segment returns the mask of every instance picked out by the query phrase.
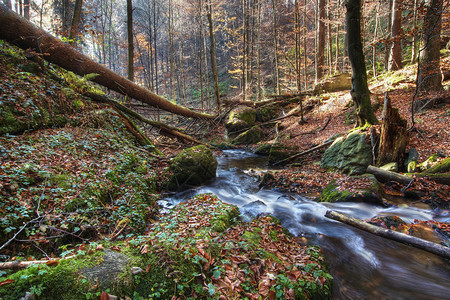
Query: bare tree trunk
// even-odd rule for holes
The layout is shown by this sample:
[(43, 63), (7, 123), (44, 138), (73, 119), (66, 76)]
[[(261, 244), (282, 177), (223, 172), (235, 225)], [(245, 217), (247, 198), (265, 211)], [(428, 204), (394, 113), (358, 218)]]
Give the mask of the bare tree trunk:
[(351, 95), (355, 106), (357, 117), (357, 126), (363, 126), (367, 124), (377, 124), (378, 120), (374, 114), (371, 104), (370, 97), (370, 92), (368, 88), (365, 62), (361, 39), (361, 30), (360, 21), (362, 17), (361, 14), (361, 0), (347, 0), (346, 3), (347, 13), (346, 17), (347, 37), (349, 59), (352, 67), (352, 86)]
[(258, 0), (258, 15), (257, 28), (258, 32), (257, 41), (257, 100), (260, 101), (262, 100), (262, 94), (261, 73), (261, 4), (262, 0)]
[(295, 62), (296, 80), (296, 84), (297, 92), (301, 92), (301, 84), (300, 63), (300, 26), (299, 5), (298, 0), (295, 0), (294, 5), (295, 28)]
[(134, 50), (133, 29), (133, 18), (132, 14), (133, 14), (132, 0), (127, 0), (127, 28), (128, 50), (128, 59), (127, 70), (128, 80), (133, 81), (134, 81)]
[(168, 22), (169, 41), (170, 61), (170, 85), (172, 93), (172, 99), (176, 104), (177, 102), (177, 98), (175, 88), (175, 75), (174, 54), (174, 40), (173, 11), (173, 4), (172, 0), (169, 0), (168, 9), (169, 9)]
[(392, 18), (391, 37), (392, 41), (390, 49), (388, 70), (392, 71), (400, 69), (404, 66), (402, 64), (401, 43), (401, 39), (402, 29), (401, 25), (402, 21), (402, 0), (393, 0), (392, 9)]
[(375, 79), (377, 77), (376, 62), (376, 42), (378, 34), (379, 13), (380, 5), (380, 0), (377, 3), (376, 10), (375, 25), (374, 29), (374, 33), (372, 45), (372, 61), (373, 75)]
[(220, 114), (221, 109), (220, 96), (218, 77), (217, 70), (216, 50), (215, 47), (214, 26), (212, 16), (212, 5), (211, 0), (208, 3), (207, 16), (209, 24), (210, 40), (210, 47), (211, 65), (212, 73), (214, 81), (214, 85), (215, 99), (218, 113)]
[[(340, 40), (340, 23), (338, 23), (336, 27), (336, 42), (335, 40), (336, 46), (335, 67), (335, 72), (337, 73), (339, 70), (339, 60), (340, 44), (339, 46)], [(340, 20), (340, 15), (341, 17), (340, 11), (341, 13), (340, 5), (341, 7), (341, 0), (338, 0), (337, 19), (338, 20)]]
[(30, 18), (30, 0), (23, 0), (23, 14), (24, 18), (28, 20), (29, 22)]
[(332, 32), (331, 21), (332, 20), (331, 5), (331, 3), (329, 3), (329, 5), (327, 7), (327, 16), (328, 24), (327, 28), (328, 40), (328, 61), (329, 75), (333, 74), (332, 73), (333, 57)]
[(242, 20), (243, 29), (242, 36), (243, 34), (242, 55), (242, 88), (243, 100), (245, 101), (247, 97), (247, 81), (246, 71), (247, 62), (246, 64), (247, 59), (246, 54), (247, 54), (246, 50), (247, 42), (247, 4), (246, 4), (248, 0), (242, 0), (242, 15), (243, 13)]
[(413, 13), (413, 28), (412, 43), (411, 48), (412, 46), (411, 59), (411, 64), (415, 63), (417, 60), (417, 34), (416, 30), (417, 22), (417, 12), (418, 6), (417, 1), (419, 0), (414, 0)]
[(417, 89), (422, 92), (439, 91), (442, 89), (442, 77), (440, 69), (440, 33), (442, 25), (442, 20), (443, 0), (425, 0), (426, 15), (424, 17), (422, 42), (423, 48), (421, 51), (418, 71), (417, 80)]
[(323, 76), (324, 72), (325, 50), (325, 36), (326, 38), (325, 29), (325, 24), (326, 0), (318, 0), (318, 34), (317, 49), (316, 54), (317, 52), (316, 61), (317, 61), (316, 66), (316, 84)]
[(158, 72), (158, 59), (157, 52), (158, 54), (157, 47), (157, 18), (156, 16), (158, 15), (156, 11), (156, 0), (153, 0), (153, 20), (154, 46), (155, 67), (155, 87), (156, 93), (157, 95), (159, 91)]
[(83, 0), (76, 0), (71, 25), (69, 36), (69, 44), (74, 46), (75, 44), (76, 46), (76, 42), (78, 31), (79, 25), (81, 21), (81, 14), (82, 10)]
[(73, 72), (78, 75), (82, 76), (93, 73), (98, 74), (92, 81), (122, 94), (151, 105), (173, 113), (189, 117), (198, 118), (213, 118), (214, 116), (198, 113), (174, 104), (160, 96), (149, 91), (122, 77), (101, 65), (93, 61), (88, 57), (82, 54), (31, 23), (20, 17), (2, 4), (0, 4), (0, 38), (15, 44), (24, 49), (31, 49), (39, 53), (46, 53), (43, 56), (46, 60)]
[(308, 88), (308, 83), (307, 56), (307, 37), (306, 30), (307, 26), (306, 25), (307, 15), (306, 11), (307, 5), (307, 0), (304, 0), (303, 19), (303, 50), (304, 54), (303, 56), (304, 70), (305, 90), (309, 89)]
[(273, 27), (274, 43), (275, 69), (274, 67), (275, 87), (276, 92), (279, 96), (281, 94), (280, 79), (279, 61), (278, 48), (278, 40), (277, 19), (277, 4), (276, 0), (271, 0), (272, 1), (273, 15)]

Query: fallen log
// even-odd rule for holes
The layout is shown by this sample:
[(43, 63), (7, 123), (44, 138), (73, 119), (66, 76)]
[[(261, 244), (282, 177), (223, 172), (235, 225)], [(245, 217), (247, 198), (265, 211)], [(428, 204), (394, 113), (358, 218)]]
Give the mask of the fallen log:
[(188, 135), (181, 132), (176, 128), (165, 124), (160, 122), (150, 120), (119, 103), (118, 102), (108, 98), (107, 96), (89, 92), (83, 94), (88, 97), (94, 101), (107, 104), (120, 111), (138, 120), (148, 124), (155, 127), (159, 129), (161, 134), (166, 136), (180, 138), (192, 142), (205, 145), (211, 147), (208, 145), (191, 136)]
[(369, 165), (366, 172), (372, 174), (376, 177), (376, 179), (382, 182), (395, 181), (396, 181), (405, 185), (407, 185), (414, 179), (408, 176), (393, 172), (385, 170), (382, 169), (374, 166)]
[(76, 255), (72, 255), (67, 257), (56, 260), (53, 259), (49, 260), (28, 261), (22, 261), (18, 260), (9, 262), (0, 263), (0, 270), (4, 270), (9, 269), (14, 270), (23, 269), (35, 264), (39, 264), (56, 265), (60, 260), (64, 260), (69, 259), (76, 257)]
[(328, 210), (325, 215), (328, 218), (336, 220), (373, 234), (399, 242), (413, 247), (418, 248), (437, 255), (450, 260), (450, 248), (425, 240), (412, 236), (388, 229), (376, 226), (354, 218), (343, 215), (334, 211)]
[(446, 173), (450, 171), (450, 157), (449, 157), (440, 162), (428, 169), (421, 173), (422, 174), (427, 174), (442, 173)]
[(164, 98), (145, 89), (110, 70), (81, 53), (69, 45), (64, 43), (60, 40), (15, 13), (2, 4), (0, 4), (0, 38), (16, 45), (25, 50), (30, 49), (40, 55), (49, 62), (55, 64), (80, 76), (91, 74), (97, 75), (90, 80), (119, 93), (163, 110), (188, 117), (204, 119), (212, 119), (216, 116), (196, 112), (175, 104)]

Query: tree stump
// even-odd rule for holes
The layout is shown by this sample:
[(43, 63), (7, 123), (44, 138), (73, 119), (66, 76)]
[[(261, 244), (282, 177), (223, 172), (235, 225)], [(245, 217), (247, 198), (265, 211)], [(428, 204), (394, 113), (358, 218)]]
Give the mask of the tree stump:
[(382, 118), (383, 116), (380, 137), (380, 143), (377, 161), (377, 165), (380, 166), (392, 162), (397, 162), (400, 167), (401, 161), (403, 160), (405, 151), (409, 138), (407, 127), (407, 121), (401, 117), (397, 109), (392, 107), (390, 100), (386, 92)]

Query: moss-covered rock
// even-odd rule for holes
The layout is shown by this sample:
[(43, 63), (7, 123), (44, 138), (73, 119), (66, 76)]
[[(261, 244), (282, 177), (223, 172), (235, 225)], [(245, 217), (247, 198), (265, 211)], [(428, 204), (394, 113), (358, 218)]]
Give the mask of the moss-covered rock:
[(235, 145), (244, 145), (255, 144), (261, 141), (261, 139), (263, 134), (262, 129), (258, 126), (253, 126), (252, 128), (240, 134), (235, 138), (231, 142)]
[(338, 75), (337, 75), (326, 79), (319, 83), (314, 87), (314, 93), (318, 94), (321, 93), (328, 93), (346, 90), (350, 90), (352, 86), (351, 79), (351, 74), (347, 73), (343, 73)]
[(372, 151), (370, 146), (366, 141), (366, 135), (364, 131), (356, 130), (351, 132), (345, 137), (337, 138), (329, 148), (325, 152), (321, 160), (321, 167), (327, 169), (338, 169), (345, 173), (352, 175), (363, 174), (369, 165), (373, 163)]
[(292, 148), (284, 145), (282, 144), (277, 144), (279, 143), (272, 145), (271, 149), (270, 150), (268, 160), (270, 164), (274, 164), (279, 162), (291, 156), (294, 152)]
[(210, 149), (203, 145), (199, 145), (182, 151), (172, 160), (170, 166), (165, 173), (169, 177), (164, 187), (168, 190), (173, 191), (181, 189), (187, 186), (196, 186), (200, 185), (206, 181), (215, 177), (218, 163), (215, 157)]
[(255, 154), (268, 156), (270, 153), (271, 148), (272, 146), (271, 144), (263, 143), (258, 146), (254, 152)]
[(254, 125), (256, 120), (256, 111), (250, 107), (244, 106), (238, 106), (232, 110), (229, 114), (228, 119), (225, 125), (227, 130), (230, 135), (232, 135), (248, 128)]
[[(378, 204), (383, 204), (383, 196), (384, 194), (383, 189), (379, 183), (373, 175), (365, 174), (366, 175), (352, 177), (349, 182), (347, 181), (337, 181), (335, 180), (326, 186), (318, 199), (321, 202), (366, 202)], [(363, 188), (354, 188), (350, 181), (352, 180), (357, 180), (360, 182), (355, 186), (366, 186)], [(363, 184), (360, 184), (362, 180)]]
[(256, 112), (256, 121), (261, 122), (267, 122), (276, 118), (280, 110), (280, 108), (276, 106), (266, 106), (268, 107), (263, 107), (258, 109)]

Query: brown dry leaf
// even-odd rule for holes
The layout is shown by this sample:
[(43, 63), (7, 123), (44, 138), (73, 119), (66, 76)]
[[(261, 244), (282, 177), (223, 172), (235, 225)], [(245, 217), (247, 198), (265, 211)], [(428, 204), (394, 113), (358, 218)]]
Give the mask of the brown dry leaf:
[(52, 259), (52, 260), (47, 261), (46, 264), (48, 266), (55, 266), (59, 264), (59, 261), (55, 260)]
[(0, 287), (6, 285), (10, 284), (14, 282), (15, 281), (11, 279), (7, 279), (5, 280), (0, 282)]
[(119, 247), (117, 246), (113, 246), (109, 249), (114, 250), (121, 252), (119, 251), (123, 250)]

